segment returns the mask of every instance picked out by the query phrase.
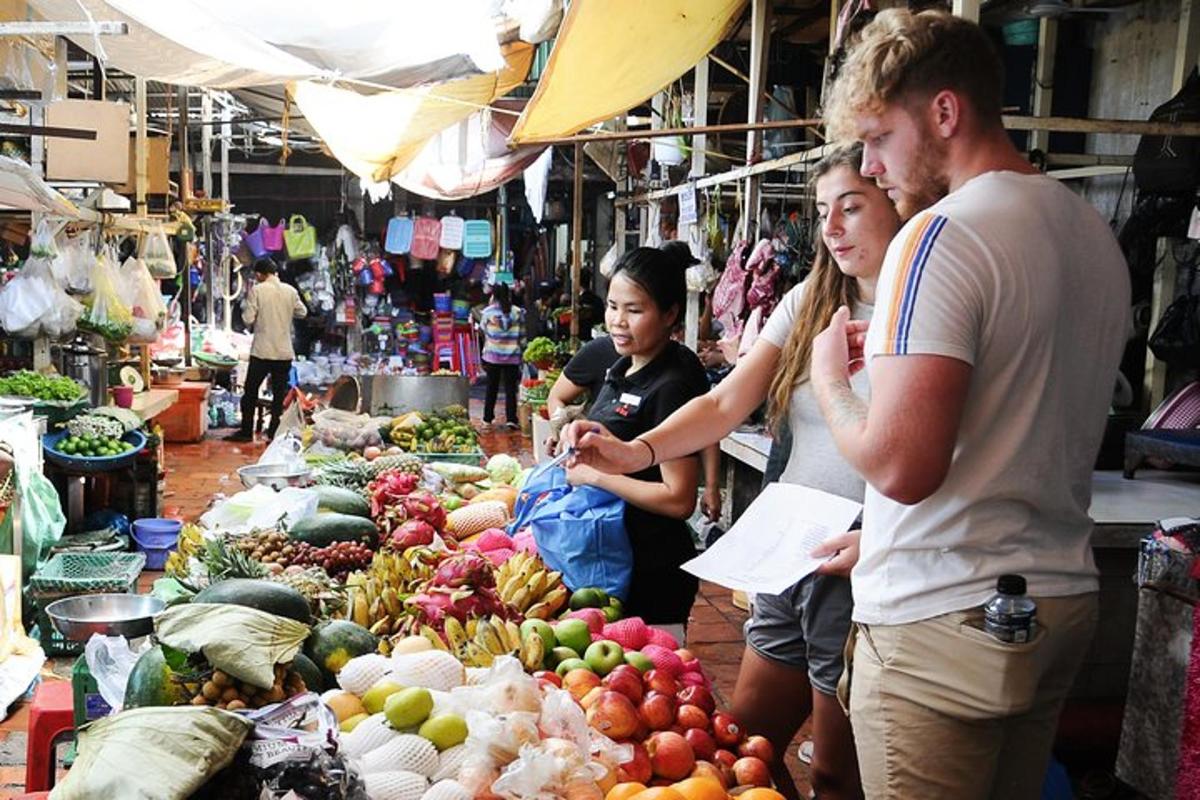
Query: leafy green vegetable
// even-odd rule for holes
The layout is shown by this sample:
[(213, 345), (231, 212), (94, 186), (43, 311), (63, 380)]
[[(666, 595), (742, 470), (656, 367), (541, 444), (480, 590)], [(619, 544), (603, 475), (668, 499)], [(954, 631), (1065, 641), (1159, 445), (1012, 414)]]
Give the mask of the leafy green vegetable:
[(22, 370), (0, 378), (0, 395), (27, 397), (43, 400), (75, 401), (84, 395), (84, 389), (73, 379), (57, 376), (48, 376), (27, 370)]
[(547, 337), (536, 337), (529, 342), (524, 352), (524, 361), (531, 363), (536, 363), (554, 359), (556, 352), (556, 347), (553, 341)]

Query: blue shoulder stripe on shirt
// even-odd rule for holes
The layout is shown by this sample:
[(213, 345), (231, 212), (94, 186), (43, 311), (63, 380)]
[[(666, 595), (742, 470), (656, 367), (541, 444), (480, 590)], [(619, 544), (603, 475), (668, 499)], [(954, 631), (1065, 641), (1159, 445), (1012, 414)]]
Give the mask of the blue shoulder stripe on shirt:
[(908, 343), (914, 310), (921, 280), (932, 249), (947, 220), (945, 216), (935, 215), (927, 226), (915, 252), (912, 257), (912, 263), (909, 268), (899, 316), (900, 320), (893, 349), (897, 353), (907, 353)]

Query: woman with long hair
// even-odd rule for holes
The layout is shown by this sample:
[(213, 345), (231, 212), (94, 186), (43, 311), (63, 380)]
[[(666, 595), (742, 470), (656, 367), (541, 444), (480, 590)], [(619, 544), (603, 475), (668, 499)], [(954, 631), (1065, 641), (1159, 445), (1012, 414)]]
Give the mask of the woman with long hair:
[[(817, 257), (808, 278), (785, 296), (753, 346), (724, 381), (633, 442), (621, 442), (593, 424), (579, 421), (563, 431), (563, 442), (576, 448), (578, 461), (604, 471), (623, 473), (697, 450), (727, 435), (766, 400), (770, 422), (787, 422), (792, 434), (792, 448), (779, 481), (805, 485), (861, 502), (866, 494), (863, 479), (839, 456), (807, 380), (813, 339), (826, 327), (837, 308), (848, 305), (855, 319), (870, 319), (874, 293), (886, 249), (901, 223), (894, 204), (874, 182), (861, 176), (862, 147), (850, 146), (837, 150), (817, 164), (813, 184), (820, 227)], [(783, 752), (810, 714), (813, 718), (812, 784), (820, 798), (860, 797), (861, 790), (850, 725), (834, 694), (843, 668), (842, 651), (850, 626), (852, 602), (848, 578), (837, 574), (810, 574), (779, 595), (757, 595), (745, 630), (747, 642), (734, 695), (733, 711), (746, 728), (764, 733), (776, 748), (775, 781), (786, 795), (798, 797), (783, 762)], [(866, 370), (857, 372), (852, 385), (857, 393), (867, 393)]]
[(521, 307), (513, 305), (509, 287), (502, 283), (494, 286), (491, 303), (482, 312), (482, 324), (484, 343), (481, 358), (487, 378), (486, 395), (483, 411), (483, 422), (490, 426), (493, 421), (500, 386), (503, 382), (505, 392), (506, 426), (514, 430), (519, 427), (517, 415), (517, 392), (519, 383), (525, 322), (524, 311)]

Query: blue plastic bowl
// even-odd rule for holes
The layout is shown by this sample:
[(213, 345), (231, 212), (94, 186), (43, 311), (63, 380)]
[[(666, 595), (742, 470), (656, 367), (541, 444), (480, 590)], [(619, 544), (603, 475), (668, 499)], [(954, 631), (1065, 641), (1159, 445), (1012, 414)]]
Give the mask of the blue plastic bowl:
[(170, 551), (176, 547), (183, 523), (178, 520), (155, 518), (144, 518), (134, 521), (132, 529), (132, 536), (138, 547), (146, 556), (146, 569), (155, 570), (163, 569)]
[(124, 467), (133, 461), (146, 445), (147, 439), (141, 431), (135, 430), (124, 435), (121, 440), (134, 445), (132, 450), (112, 456), (89, 457), (62, 453), (57, 449), (58, 443), (69, 436), (69, 432), (64, 429), (54, 433), (48, 433), (43, 436), (43, 451), (47, 460), (67, 470), (86, 473), (107, 471)]

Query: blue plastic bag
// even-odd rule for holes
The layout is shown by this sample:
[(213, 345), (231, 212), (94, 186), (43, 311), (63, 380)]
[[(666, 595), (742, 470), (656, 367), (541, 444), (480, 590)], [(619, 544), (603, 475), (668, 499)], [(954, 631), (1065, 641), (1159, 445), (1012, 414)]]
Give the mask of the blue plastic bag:
[(514, 511), (515, 520), (509, 528), (512, 534), (527, 527), (531, 528), (541, 558), (552, 569), (562, 573), (563, 581), (569, 588), (597, 587), (623, 600), (627, 599), (632, 579), (633, 555), (624, 524), (625, 501), (610, 492), (590, 486), (571, 487), (567, 482), (565, 470), (557, 466), (544, 465), (535, 469), (529, 476), (521, 490)]

